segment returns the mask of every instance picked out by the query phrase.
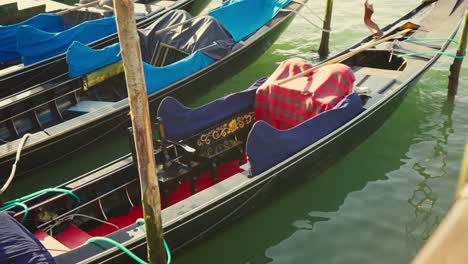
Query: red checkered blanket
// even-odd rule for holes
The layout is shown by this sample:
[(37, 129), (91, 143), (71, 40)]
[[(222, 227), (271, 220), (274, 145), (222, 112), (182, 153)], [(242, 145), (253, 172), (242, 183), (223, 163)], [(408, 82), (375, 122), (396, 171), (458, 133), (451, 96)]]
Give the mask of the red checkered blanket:
[(257, 120), (264, 120), (279, 129), (288, 129), (324, 111), (331, 109), (341, 100), (347, 95), (351, 93), (355, 79), (354, 75), (349, 67), (343, 64), (335, 64), (321, 67), (310, 74), (290, 81), (280, 85), (276, 84), (277, 81), (299, 73), (314, 66), (301, 59), (295, 58), (284, 61), (262, 86), (258, 88), (256, 95), (255, 108)]

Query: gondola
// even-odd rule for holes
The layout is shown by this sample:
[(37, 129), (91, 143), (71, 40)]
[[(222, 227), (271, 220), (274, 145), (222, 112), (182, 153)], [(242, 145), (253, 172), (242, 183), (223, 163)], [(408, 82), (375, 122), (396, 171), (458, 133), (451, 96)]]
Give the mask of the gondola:
[[(184, 106), (174, 98), (168, 97), (160, 105), (154, 127), (159, 136), (155, 143), (155, 155), (158, 166), (158, 179), (161, 190), (163, 227), (166, 240), (172, 251), (176, 252), (246, 212), (252, 206), (257, 205), (279, 186), (281, 190), (290, 182), (299, 182), (310, 175), (298, 175), (306, 166), (315, 176), (367, 138), (381, 126), (402, 101), (410, 88), (437, 60), (449, 45), (465, 12), (468, 1), (447, 0), (443, 1), (426, 1), (399, 20), (383, 28), (384, 35), (380, 40), (390, 39), (335, 64), (314, 69), (313, 74), (284, 83), (289, 73), (296, 74), (310, 70), (311, 65), (299, 59), (284, 61), (270, 78), (262, 78), (247, 89), (193, 109)], [(123, 157), (47, 192), (24, 201), (22, 206), (29, 209), (26, 217), (22, 208), (7, 206), (16, 211), (15, 218), (23, 223), (55, 256), (57, 263), (75, 263), (128, 262), (128, 256), (114, 247), (102, 243), (90, 244), (85, 241), (94, 236), (105, 236), (120, 243), (141, 256), (145, 255), (145, 232), (135, 221), (142, 216), (137, 170), (131, 153)], [(294, 99), (315, 97), (309, 93), (314, 85), (314, 80), (327, 80), (317, 87), (317, 102), (321, 102), (319, 111), (311, 111), (306, 107), (293, 118), (288, 114), (278, 119), (276, 108), (269, 112), (269, 99), (287, 103), (283, 110), (294, 104)], [(371, 36), (328, 61), (376, 41)], [(280, 97), (271, 91), (295, 90), (290, 98), (286, 92)], [(303, 114), (316, 114), (310, 118), (301, 121)], [(329, 87), (330, 82), (337, 84)]]
[[(0, 170), (8, 174), (23, 136), (27, 133), (31, 134), (22, 148), (17, 177), (24, 171), (46, 163), (73, 151), (83, 145), (93, 144), (96, 139), (104, 137), (106, 133), (129, 124), (127, 92), (121, 62), (118, 56), (120, 47), (116, 44), (102, 49), (91, 49), (74, 42), (67, 54), (69, 73), (73, 78), (67, 76), (65, 80), (47, 82), (24, 92), (0, 100)], [(143, 58), (145, 58), (145, 73), (150, 107), (155, 109), (161, 99), (168, 95), (176, 96), (180, 99), (193, 98), (212, 88), (221, 81), (235, 74), (257, 58), (274, 42), (290, 23), (303, 4), (288, 1), (256, 0), (244, 0), (240, 1), (228, 1), (220, 8), (213, 9), (208, 16), (191, 18), (188, 14), (172, 11), (154, 22), (150, 27), (140, 31)], [(260, 8), (257, 15), (245, 16), (240, 22), (232, 12), (248, 8)]]
[[(16, 39), (9, 42), (10, 49), (6, 50), (4, 45), (0, 50), (0, 98), (8, 96), (66, 73), (67, 66), (64, 53), (57, 55), (52, 55), (56, 51), (52, 49), (47, 52), (40, 50), (41, 57), (37, 55), (38, 51), (34, 48), (34, 43), (29, 43), (31, 38), (30, 34), (40, 35), (43, 40), (41, 49), (51, 49), (44, 42), (48, 43), (49, 39), (59, 40), (61, 44), (54, 44), (58, 46), (65, 46), (64, 36), (56, 36), (53, 38), (45, 33), (64, 31), (67, 43), (72, 38), (78, 38), (85, 39), (90, 43), (89, 46), (95, 48), (100, 48), (105, 47), (118, 41), (116, 31), (106, 36), (102, 32), (105, 25), (108, 31), (115, 28), (109, 16), (113, 14), (107, 9), (99, 9), (94, 7), (91, 11), (87, 12), (83, 10), (76, 11), (64, 14), (63, 16), (51, 14), (40, 14), (15, 26), (15, 30), (18, 26), (25, 25), (31, 27), (23, 27), (21, 36), (25, 36), (25, 45), (24, 49), (28, 59), (28, 66), (21, 64), (21, 59), (11, 53), (11, 49), (16, 45)], [(199, 13), (209, 2), (209, 0), (179, 0), (175, 1), (167, 0), (155, 0), (148, 3), (136, 3), (137, 25), (140, 29), (149, 25), (168, 11), (180, 9), (186, 10), (195, 15)], [(7, 32), (14, 37), (16, 34), (11, 25), (7, 28), (0, 29), (1, 35), (0, 40), (3, 46)], [(97, 23), (100, 27), (95, 37), (96, 41), (91, 42), (88, 32), (84, 33), (81, 31), (86, 31), (95, 27), (92, 23)], [(87, 25), (83, 29), (81, 23), (88, 21)], [(53, 56), (47, 59), (43, 59), (44, 56)]]

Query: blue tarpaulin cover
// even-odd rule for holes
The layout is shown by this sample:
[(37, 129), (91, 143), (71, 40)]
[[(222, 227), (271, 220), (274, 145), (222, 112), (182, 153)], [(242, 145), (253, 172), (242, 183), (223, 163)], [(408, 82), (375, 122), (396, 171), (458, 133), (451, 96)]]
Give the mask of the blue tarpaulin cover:
[(239, 41), (254, 32), (265, 24), (276, 15), (279, 11), (291, 2), (291, 0), (228, 0), (223, 5), (223, 6), (210, 12), (209, 15), (217, 19), (226, 29), (232, 36), (235, 41)]
[(241, 92), (232, 94), (196, 108), (189, 108), (183, 105), (173, 97), (167, 97), (162, 100), (158, 109), (157, 115), (162, 119), (164, 126), (166, 137), (170, 140), (176, 141), (188, 138), (198, 133), (219, 121), (229, 116), (249, 107), (253, 107), (256, 89), (267, 79), (262, 78), (246, 90)]
[[(175, 82), (203, 69), (215, 61), (201, 52), (197, 51), (183, 59), (172, 64), (161, 67), (155, 67), (143, 62), (145, 80), (148, 94), (153, 93)], [(89, 48), (75, 41), (67, 53), (67, 59), (69, 66), (69, 74), (71, 78), (83, 75), (104, 66), (121, 60), (121, 56), (119, 55), (120, 47), (118, 43), (99, 50)], [(88, 59), (93, 57), (93, 60)]]
[(0, 212), (0, 264), (21, 264), (32, 263), (51, 264), (55, 262), (51, 255), (39, 241), (23, 226), (5, 212)]
[(246, 149), (252, 176), (257, 175), (270, 168), (287, 158), (315, 142), (340, 127), (362, 111), (362, 103), (358, 94), (352, 93), (339, 102), (334, 109), (324, 112), (294, 127), (287, 130), (279, 130), (273, 127), (265, 121), (259, 121), (254, 124), (248, 136)]
[(70, 46), (67, 51), (66, 57), (68, 65), (69, 71), (69, 76), (73, 78), (84, 75), (88, 73), (96, 70), (105, 66), (116, 62), (121, 60), (120, 51), (120, 46), (118, 42), (114, 44), (106, 47), (102, 49), (92, 49), (83, 44), (79, 42), (75, 41)]
[(203, 53), (198, 51), (185, 58), (172, 64), (161, 67), (155, 67), (148, 64), (144, 62), (144, 72), (147, 91), (147, 94), (151, 94), (167, 86), (193, 74), (205, 68), (214, 62), (214, 60)]
[(0, 62), (6, 62), (20, 57), (20, 55), (17, 51), (17, 29), (21, 26), (27, 25), (42, 30), (49, 32), (59, 32), (64, 30), (64, 26), (62, 22), (61, 16), (54, 14), (40, 14), (31, 18), (20, 23), (6, 26), (0, 26)]
[(26, 65), (32, 64), (48, 58), (62, 53), (66, 51), (73, 41), (77, 41), (88, 44), (116, 32), (116, 26), (114, 17), (108, 17), (84, 22), (76, 26), (61, 32), (55, 33), (46, 32), (30, 26), (23, 26), (18, 28), (17, 33), (17, 51), (21, 54), (23, 62)]

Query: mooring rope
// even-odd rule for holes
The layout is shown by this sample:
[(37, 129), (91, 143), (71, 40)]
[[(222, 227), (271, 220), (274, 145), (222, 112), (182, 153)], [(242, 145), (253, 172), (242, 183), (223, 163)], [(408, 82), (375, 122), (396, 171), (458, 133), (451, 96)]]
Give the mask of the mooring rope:
[(21, 221), (22, 223), (26, 218), (28, 214), (29, 210), (29, 209), (23, 202), (27, 200), (31, 199), (43, 194), (48, 193), (64, 193), (70, 195), (77, 201), (78, 205), (81, 201), (79, 197), (71, 191), (69, 190), (57, 188), (48, 188), (46, 189), (40, 190), (28, 195), (12, 200), (7, 202), (2, 206), (0, 207), (0, 211), (4, 211), (18, 206), (23, 208), (24, 212), (23, 217)]
[(463, 59), (466, 55), (466, 53), (462, 55), (457, 55), (452, 53), (439, 51), (431, 51), (429, 52), (425, 52), (409, 53), (398, 55), (397, 56), (401, 58), (418, 56), (425, 55), (433, 55), (438, 54), (450, 57), (457, 59)]
[(21, 139), (20, 143), (19, 143), (18, 147), (14, 164), (12, 165), (12, 169), (10, 175), (8, 179), (1, 189), (0, 190), (0, 195), (2, 195), (4, 193), (11, 183), (14, 177), (15, 177), (17, 164), (19, 162), (22, 149), (24, 146), (26, 142), (26, 141), (31, 135), (30, 133), (26, 133)]
[(305, 2), (298, 0), (293, 0), (291, 1), (297, 3), (301, 5), (307, 9), (317, 18), (323, 22), (325, 21), (317, 14), (315, 12), (311, 7), (307, 6)]
[(331, 32), (331, 30), (329, 30), (325, 29), (320, 26), (316, 25), (315, 23), (310, 20), (305, 16), (299, 12), (295, 10), (284, 8), (282, 9), (280, 9), (280, 11), (291, 12), (297, 15), (298, 15), (308, 22), (308, 23), (324, 32)]
[[(109, 238), (105, 237), (93, 237), (86, 241), (86, 245), (91, 243), (95, 244), (99, 246), (100, 245), (96, 242), (105, 242), (112, 245), (116, 247), (126, 254), (135, 261), (140, 264), (147, 264), (149, 263), (145, 261), (139, 257), (130, 250), (118, 242)], [(170, 250), (166, 241), (165, 240), (163, 241), (166, 253), (167, 260), (166, 261), (167, 264), (170, 264), (172, 259), (171, 255)], [(140, 226), (144, 225), (144, 221), (140, 218), (135, 222)]]

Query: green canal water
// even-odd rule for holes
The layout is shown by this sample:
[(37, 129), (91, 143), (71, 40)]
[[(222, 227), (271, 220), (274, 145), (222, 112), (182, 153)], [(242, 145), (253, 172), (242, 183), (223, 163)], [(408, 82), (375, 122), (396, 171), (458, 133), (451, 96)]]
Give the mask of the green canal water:
[[(411, 260), (446, 214), (452, 203), (465, 141), (468, 135), (468, 63), (464, 63), (458, 95), (454, 102), (446, 101), (447, 74), (451, 59), (441, 58), (413, 89), (394, 115), (369, 139), (319, 177), (287, 190), (282, 194), (271, 198), (270, 202), (229, 226), (205, 239), (175, 258), (175, 263), (331, 263), (407, 263)], [(256, 62), (212, 92), (194, 102), (193, 106), (200, 105), (220, 96), (243, 89), (255, 80), (272, 72), (280, 61), (293, 57), (300, 57), (316, 62), (319, 58), (313, 50), (317, 49), (321, 33), (301, 17), (297, 17), (277, 42)], [(30, 180), (16, 180), (7, 195), (11, 198), (45, 187), (54, 186), (127, 153), (129, 149), (126, 137), (115, 133), (103, 140), (99, 147), (88, 147), (63, 159), (60, 164), (44, 165), (43, 169), (30, 174)], [(332, 27), (331, 46), (332, 54), (346, 48), (369, 33), (362, 23), (362, 0), (335, 1)], [(391, 22), (416, 6), (420, 0), (374, 0), (376, 22), (382, 26)], [(320, 16), (324, 10), (325, 1), (309, 1), (307, 6)], [(301, 14), (320, 25), (309, 9), (303, 9)], [(220, 1), (214, 0), (209, 7), (217, 6)]]

